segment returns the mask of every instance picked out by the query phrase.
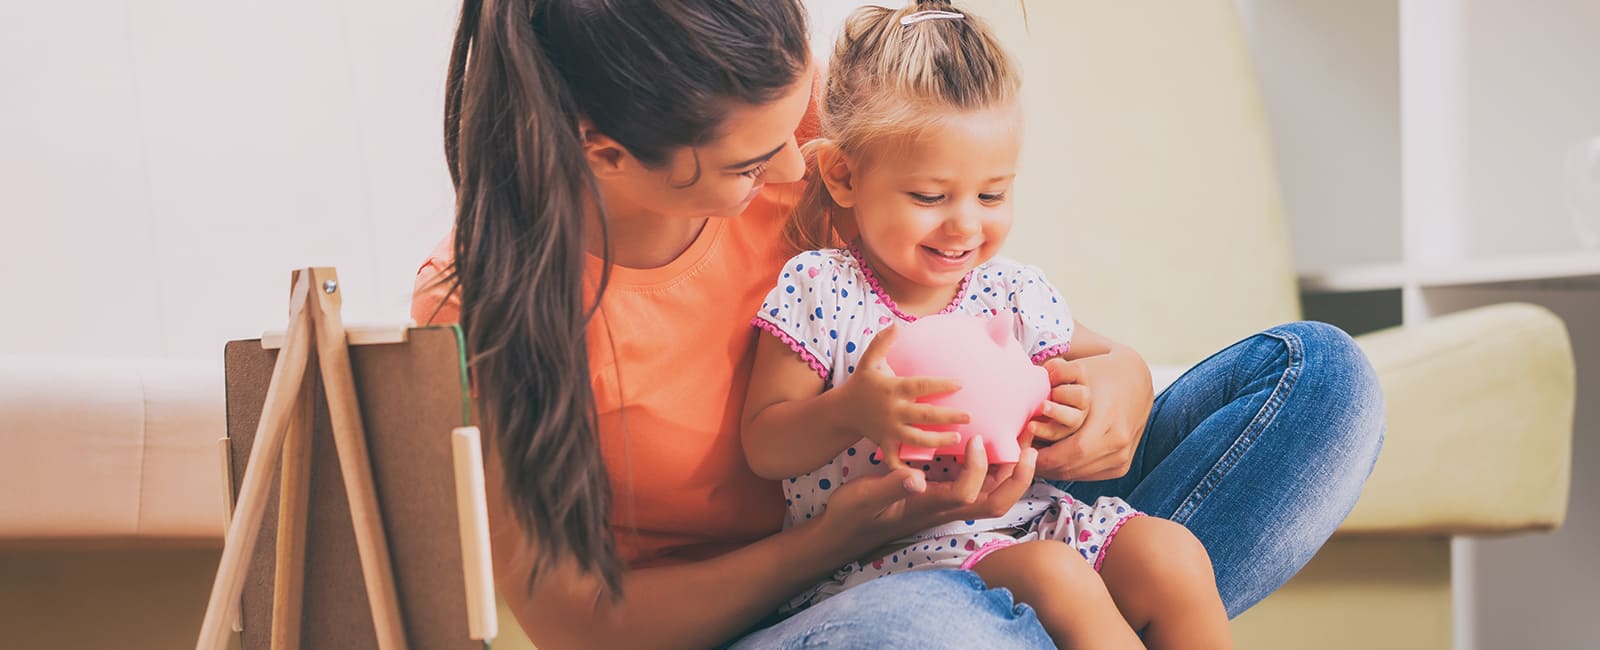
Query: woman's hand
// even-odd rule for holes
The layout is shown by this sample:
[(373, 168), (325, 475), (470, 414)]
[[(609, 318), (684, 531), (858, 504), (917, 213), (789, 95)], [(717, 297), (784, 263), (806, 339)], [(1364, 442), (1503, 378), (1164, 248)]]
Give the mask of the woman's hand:
[(879, 333), (869, 344), (851, 378), (836, 388), (841, 420), (855, 433), (876, 443), (884, 460), (893, 471), (906, 467), (899, 457), (901, 443), (932, 449), (958, 443), (960, 435), (953, 431), (928, 431), (918, 425), (958, 425), (970, 422), (970, 415), (958, 409), (919, 403), (918, 398), (954, 392), (961, 386), (952, 379), (895, 376), (886, 360), (887, 352), (897, 337), (898, 327), (890, 326)]
[(1150, 412), (1153, 394), (1148, 367), (1136, 351), (1080, 327), (1072, 345), (1076, 359), (1049, 359), (1044, 365), (1053, 386), (1049, 403), (1045, 407), (1044, 420), (1030, 423), (1029, 429), (1038, 440), (1055, 440), (1040, 450), (1038, 473), (1043, 478), (1068, 481), (1094, 481), (1118, 478), (1128, 473)]
[(930, 482), (920, 470), (904, 467), (892, 470), (887, 475), (856, 478), (841, 487), (831, 496), (819, 524), (832, 528), (831, 537), (855, 541), (859, 554), (927, 528), (953, 521), (998, 517), (1007, 512), (1022, 496), (1032, 483), (1038, 451), (1025, 444), (1018, 463), (994, 466), (988, 464), (981, 439), (974, 437), (969, 442), (962, 469), (953, 481)]

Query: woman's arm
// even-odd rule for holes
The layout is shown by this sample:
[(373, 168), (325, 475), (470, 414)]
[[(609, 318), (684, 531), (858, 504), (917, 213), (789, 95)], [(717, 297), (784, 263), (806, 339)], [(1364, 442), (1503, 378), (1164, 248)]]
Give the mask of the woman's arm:
[[(1042, 426), (1060, 427), (1075, 421), (1081, 424), (1057, 435), (1036, 433), (1038, 439), (1063, 438), (1040, 450), (1038, 470), (1040, 476), (1048, 479), (1094, 481), (1122, 477), (1129, 470), (1153, 402), (1153, 390), (1148, 366), (1142, 356), (1130, 347), (1114, 341), (1076, 322), (1070, 352), (1063, 357), (1050, 359), (1043, 364), (1050, 375), (1055, 413), (1047, 414), (1054, 422)], [(1081, 410), (1062, 404), (1086, 405)]]
[(922, 473), (905, 467), (886, 475), (859, 478), (837, 489), (822, 516), (712, 559), (671, 566), (625, 570), (623, 579), (624, 599), (614, 602), (603, 595), (598, 578), (582, 575), (569, 565), (540, 575), (537, 585), (529, 591), (529, 577), (536, 547), (510, 516), (497, 477), (488, 478), (496, 583), (518, 622), (540, 648), (595, 647), (708, 647), (728, 641), (772, 612), (782, 603), (868, 551), (932, 525), (952, 520), (995, 517), (1004, 514), (1031, 485), (1036, 454), (1027, 449), (1017, 464), (988, 468), (981, 445), (975, 440), (955, 481), (927, 483)]
[(921, 396), (952, 392), (960, 387), (954, 380), (894, 376), (884, 359), (899, 329), (891, 327), (880, 332), (863, 352), (855, 373), (843, 384), (824, 391), (824, 382), (811, 365), (775, 336), (760, 336), (741, 424), (741, 437), (748, 462), (755, 474), (772, 480), (796, 476), (817, 469), (863, 437), (873, 440), (883, 449), (885, 461), (893, 468), (899, 468), (898, 449), (901, 442), (934, 449), (959, 441), (957, 432), (924, 430), (917, 425), (964, 424), (971, 418), (961, 410), (918, 403)]
[(579, 574), (570, 564), (541, 575), (533, 591), (527, 591), (534, 549), (513, 521), (502, 520), (493, 538), (497, 586), (518, 622), (540, 649), (599, 647), (711, 647), (733, 637), (777, 608), (781, 603), (853, 559), (850, 552), (862, 553), (848, 539), (820, 534), (824, 527), (810, 523), (769, 537), (710, 560), (670, 566), (625, 570), (623, 577), (624, 599), (615, 602), (603, 595), (598, 577)]

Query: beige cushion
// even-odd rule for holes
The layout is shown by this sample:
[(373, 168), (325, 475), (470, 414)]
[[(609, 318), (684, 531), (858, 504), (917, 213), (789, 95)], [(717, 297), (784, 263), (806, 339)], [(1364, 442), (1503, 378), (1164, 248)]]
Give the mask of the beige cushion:
[(221, 363), (98, 359), (0, 358), (0, 494), (0, 540), (188, 539), (219, 540), (224, 516), (220, 457), (216, 441), (225, 434)]
[(1575, 366), (1564, 321), (1543, 307), (1525, 304), (1504, 304), (1448, 315), (1419, 326), (1389, 330), (1358, 338), (1375, 366), (1385, 391), (1388, 429), (1385, 445), (1356, 509), (1340, 529), (1342, 533), (1384, 534), (1504, 532), (1553, 529), (1564, 521), (1569, 491), (1575, 394)]

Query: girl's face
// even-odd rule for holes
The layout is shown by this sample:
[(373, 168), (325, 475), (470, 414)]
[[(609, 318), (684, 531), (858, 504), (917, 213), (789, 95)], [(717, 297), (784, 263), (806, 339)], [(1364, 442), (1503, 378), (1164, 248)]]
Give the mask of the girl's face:
[(1015, 105), (950, 115), (916, 137), (881, 145), (851, 174), (849, 195), (863, 247), (879, 275), (902, 290), (953, 290), (971, 269), (995, 256), (1012, 226), (1011, 190), (1020, 148), (1020, 115)]
[[(735, 217), (744, 211), (765, 184), (797, 181), (804, 175), (804, 162), (793, 134), (805, 113), (810, 98), (814, 75), (807, 69), (780, 98), (762, 105), (739, 104), (730, 108), (715, 140), (695, 147), (684, 147), (672, 152), (661, 166), (647, 167), (617, 146), (610, 160), (602, 159), (595, 173), (609, 213), (615, 216), (647, 214), (668, 218)], [(591, 146), (591, 167), (595, 167), (596, 156)]]

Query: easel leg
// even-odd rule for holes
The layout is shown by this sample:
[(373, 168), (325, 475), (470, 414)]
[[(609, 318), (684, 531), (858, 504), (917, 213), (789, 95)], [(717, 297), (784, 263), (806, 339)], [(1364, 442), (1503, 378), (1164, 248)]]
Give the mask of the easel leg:
[(259, 423), (241, 488), (240, 501), (226, 535), (224, 550), (210, 596), (196, 650), (220, 649), (224, 647), (228, 628), (240, 599), (249, 558), (258, 539), (273, 471), (279, 462), (285, 430), (294, 409), (307, 366), (312, 325), (310, 315), (305, 309), (310, 278), (302, 277), (291, 291), (289, 331), (284, 348), (279, 352), (267, 393), (263, 417)]
[(271, 650), (295, 650), (300, 647), (306, 541), (308, 525), (310, 477), (312, 465), (314, 398), (314, 382), (304, 380), (285, 439), (280, 483), (274, 590), (270, 644)]
[(390, 556), (376, 494), (365, 433), (363, 429), (340, 309), (337, 279), (331, 268), (313, 268), (314, 290), (310, 306), (315, 326), (319, 365), (329, 408), (329, 414), (352, 517), (360, 560), (379, 648), (386, 650), (406, 649), (406, 639), (400, 615)]

